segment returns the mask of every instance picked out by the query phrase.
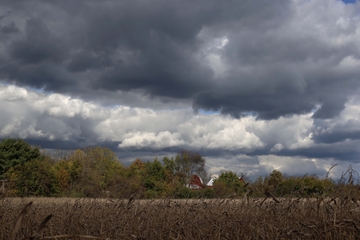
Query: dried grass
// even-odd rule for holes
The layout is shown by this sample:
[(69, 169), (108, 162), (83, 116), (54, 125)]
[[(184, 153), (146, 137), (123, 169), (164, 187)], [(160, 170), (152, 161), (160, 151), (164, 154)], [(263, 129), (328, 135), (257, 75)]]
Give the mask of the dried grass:
[(344, 198), (325, 198), (311, 199), (277, 198), (272, 197), (267, 199), (226, 199), (204, 200), (175, 200), (171, 199), (159, 200), (127, 200), (105, 199), (35, 198), (5, 198), (0, 200), (0, 239), (360, 239), (360, 207), (358, 202)]

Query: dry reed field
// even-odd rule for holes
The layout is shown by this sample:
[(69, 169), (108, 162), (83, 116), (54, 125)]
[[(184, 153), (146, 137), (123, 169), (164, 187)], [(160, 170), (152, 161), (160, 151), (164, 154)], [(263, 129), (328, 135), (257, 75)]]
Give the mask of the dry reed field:
[(7, 239), (232, 239), (360, 239), (360, 207), (357, 201), (345, 198), (341, 199), (322, 198), (316, 199), (246, 199), (182, 200), (167, 199), (163, 200), (140, 200), (90, 199), (48, 198), (2, 198), (0, 202), (0, 239)]

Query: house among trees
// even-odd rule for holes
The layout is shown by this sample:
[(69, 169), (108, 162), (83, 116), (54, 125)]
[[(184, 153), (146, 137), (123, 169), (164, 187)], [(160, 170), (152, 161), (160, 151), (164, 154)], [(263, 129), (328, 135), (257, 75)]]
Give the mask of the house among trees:
[(212, 187), (215, 179), (217, 178), (214, 176), (213, 175), (207, 184), (208, 187)]
[(187, 186), (187, 187), (191, 189), (197, 189), (199, 190), (204, 188), (203, 180), (197, 175), (195, 174), (190, 177), (189, 185), (188, 183)]
[(137, 158), (129, 167), (123, 166), (114, 152), (109, 149), (100, 147), (91, 147), (70, 152), (63, 156), (55, 156), (47, 155), (36, 146), (32, 146), (23, 140), (10, 138), (0, 141), (0, 197), (29, 197), (33, 196), (46, 197), (99, 197), (132, 198), (136, 192), (137, 197), (150, 199), (171, 197), (178, 198), (226, 198), (233, 195), (244, 196), (249, 189), (252, 197), (267, 197), (270, 193), (277, 197), (301, 197), (305, 196), (312, 197), (322, 196), (327, 193), (336, 196), (344, 192), (344, 187), (354, 194), (359, 193), (359, 184), (354, 184), (354, 177), (357, 172), (350, 166), (347, 172), (349, 179), (339, 181), (339, 185), (329, 178), (320, 179), (315, 176), (291, 177), (285, 177), (280, 171), (276, 170), (264, 178), (260, 177), (248, 187), (244, 180), (245, 175), (241, 174), (241, 178), (236, 172), (229, 171), (223, 172), (218, 176), (211, 176), (210, 181), (200, 178), (207, 175), (205, 168), (205, 160), (200, 154), (184, 150), (173, 158), (163, 157), (163, 164), (156, 158), (152, 161), (144, 162)]
[[(198, 190), (200, 190), (204, 188), (208, 187), (212, 188), (213, 186), (214, 180), (215, 180), (218, 178), (214, 176), (212, 177), (211, 178), (207, 184), (204, 184), (203, 180), (198, 175), (194, 174), (195, 175), (192, 175), (189, 181), (189, 184), (187, 184), (187, 187), (191, 189)], [(245, 185), (245, 182), (242, 177), (239, 177), (239, 181), (243, 184)]]

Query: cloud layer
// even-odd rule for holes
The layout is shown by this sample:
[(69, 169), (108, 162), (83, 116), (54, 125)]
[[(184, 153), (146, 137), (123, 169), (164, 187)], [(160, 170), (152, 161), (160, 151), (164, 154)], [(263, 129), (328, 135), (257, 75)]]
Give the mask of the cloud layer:
[(254, 175), (265, 174), (274, 169), (280, 169), (289, 174), (300, 174), (306, 172), (324, 175), (325, 167), (329, 167), (330, 163), (343, 162), (342, 168), (351, 163), (356, 164), (360, 156), (358, 136), (354, 134), (360, 126), (360, 119), (359, 96), (353, 96), (339, 116), (331, 120), (314, 120), (311, 114), (296, 115), (289, 117), (281, 117), (275, 120), (258, 120), (253, 116), (249, 116), (238, 119), (217, 114), (194, 113), (190, 108), (166, 110), (155, 110), (147, 108), (135, 108), (124, 106), (105, 107), (98, 104), (60, 94), (47, 94), (16, 86), (0, 84), (0, 111), (4, 114), (0, 115), (0, 137), (18, 137), (26, 139), (35, 144), (40, 144), (43, 148), (60, 149), (74, 149), (88, 146), (99, 145), (110, 147), (119, 154), (124, 161), (132, 161), (137, 157), (144, 157), (148, 159), (165, 156), (171, 156), (182, 149), (187, 149), (200, 152), (207, 158), (209, 170), (215, 172), (227, 169), (235, 170), (239, 172), (247, 172)]
[[(37, 1), (24, 1), (20, 2), (6, 1), (2, 3), (1, 24), (2, 32), (0, 70), (3, 81), (39, 88), (54, 92), (73, 94), (89, 99), (104, 98), (104, 91), (113, 93), (135, 91), (157, 98), (169, 98), (171, 102), (178, 99), (191, 101), (194, 109), (214, 110), (237, 117), (253, 112), (259, 119), (274, 119), (287, 115), (308, 113), (317, 108), (314, 118), (327, 119), (336, 116), (343, 109), (349, 94), (353, 94), (359, 87), (360, 61), (360, 49), (358, 43), (360, 37), (359, 20), (360, 5), (333, 0), (307, 1), (238, 1), (234, 3), (225, 3), (217, 1), (186, 1), (181, 3), (160, 0), (152, 1), (75, 1), (60, 3)], [(110, 94), (109, 98), (116, 98), (116, 94)]]
[(139, 0), (125, 1), (101, 0), (51, 2), (39, 0), (21, 1), (4, 0), (0, 4), (0, 111), (0, 137), (15, 136), (25, 138), (49, 148), (72, 148), (96, 145), (108, 146), (124, 157), (137, 153), (152, 157), (156, 152), (172, 154), (182, 148), (194, 149), (212, 158), (213, 170), (226, 168), (238, 161), (243, 169), (261, 169), (258, 173), (275, 166), (290, 172), (298, 164), (319, 174), (324, 172), (328, 162), (339, 161), (356, 164), (359, 158), (360, 126), (359, 92), (360, 84), (360, 3), (347, 4), (338, 0), (303, 0), (245, 1), (228, 2), (203, 0), (195, 1)]

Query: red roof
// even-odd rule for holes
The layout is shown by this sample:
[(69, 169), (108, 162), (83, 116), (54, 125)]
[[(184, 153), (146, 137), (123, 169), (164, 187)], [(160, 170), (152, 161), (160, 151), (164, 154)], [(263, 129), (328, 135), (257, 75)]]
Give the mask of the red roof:
[(189, 187), (192, 189), (202, 189), (203, 187), (202, 181), (201, 181), (200, 177), (196, 175), (192, 175), (189, 182)]

